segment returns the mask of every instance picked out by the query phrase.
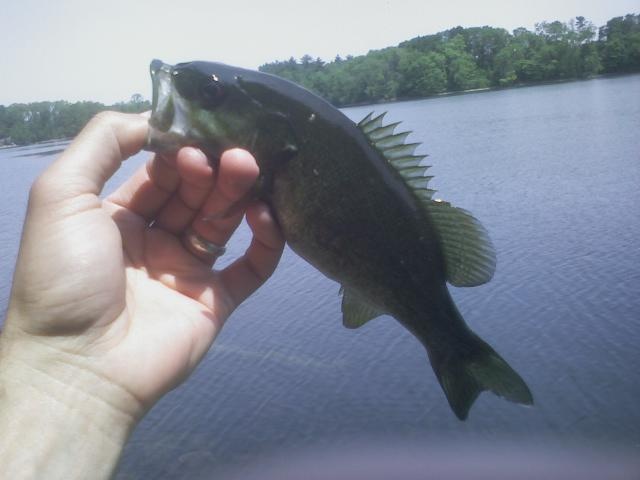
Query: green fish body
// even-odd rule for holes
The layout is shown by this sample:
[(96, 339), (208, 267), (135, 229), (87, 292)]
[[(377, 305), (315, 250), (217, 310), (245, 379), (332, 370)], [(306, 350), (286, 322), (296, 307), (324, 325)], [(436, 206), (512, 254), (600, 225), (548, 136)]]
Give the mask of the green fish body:
[(155, 60), (151, 65), (154, 93), (149, 150), (166, 151), (185, 145), (198, 146), (214, 159), (228, 148), (241, 147), (253, 152), (261, 170), (257, 194), (270, 206), (290, 247), (324, 274), (342, 285), (343, 325), (353, 329), (382, 314), (392, 315), (424, 344), (437, 377), (455, 414), (463, 420), (480, 392), (487, 389), (514, 402), (532, 404), (532, 395), (523, 380), (495, 351), (468, 328), (450, 296), (446, 282), (459, 286), (477, 286), (490, 280), (495, 269), (495, 254), (485, 229), (467, 212), (433, 198), (422, 156), (413, 154), (418, 144), (405, 143), (408, 132), (395, 133), (396, 124), (383, 125), (383, 115), (373, 118), (371, 113), (357, 125), (324, 100), (292, 82), (271, 75), (210, 62), (192, 62), (171, 66)]

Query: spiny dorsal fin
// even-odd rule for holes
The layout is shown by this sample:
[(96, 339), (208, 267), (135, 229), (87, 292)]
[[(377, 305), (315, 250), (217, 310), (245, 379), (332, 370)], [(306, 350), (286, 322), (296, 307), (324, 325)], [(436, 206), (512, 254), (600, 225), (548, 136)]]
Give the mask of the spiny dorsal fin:
[(392, 147), (404, 144), (404, 141), (410, 132), (403, 132), (399, 133), (390, 135), (385, 138), (382, 138), (376, 141), (376, 146), (383, 149)]
[(341, 288), (341, 292), (343, 296), (342, 301), (343, 325), (347, 328), (354, 329), (360, 327), (372, 319), (385, 314), (376, 307), (371, 305), (356, 293), (349, 289)]
[(424, 176), (429, 166), (422, 165), (422, 160), (427, 156), (413, 154), (420, 143), (405, 143), (406, 138), (412, 132), (405, 132), (393, 133), (401, 122), (383, 125), (383, 120), (386, 112), (374, 117), (372, 111), (361, 121), (357, 125), (365, 134), (372, 145), (383, 155), (406, 182), (416, 193), (420, 199), (426, 198), (431, 199), (434, 191), (428, 188), (428, 182), (432, 177)]
[(368, 133), (369, 138), (375, 142), (379, 140), (387, 137), (390, 135), (392, 135), (395, 129), (401, 122), (397, 122), (392, 124), (381, 126), (370, 131)]
[[(400, 122), (383, 125), (383, 119), (386, 112), (374, 117), (372, 111), (357, 125), (369, 139), (370, 143), (387, 159), (389, 163), (401, 176), (420, 201), (427, 212), (440, 236), (445, 260), (447, 279), (454, 286), (475, 286), (488, 282), (495, 272), (496, 260), (494, 248), (484, 227), (469, 212), (452, 206), (446, 202), (432, 200), (435, 191), (427, 187), (433, 177), (425, 175), (429, 166), (422, 165), (422, 160), (427, 156), (413, 154), (420, 143), (406, 143), (405, 141), (410, 132), (393, 133)], [(345, 303), (343, 297), (343, 313)]]
[(385, 112), (372, 119), (373, 113), (374, 112), (370, 112), (360, 123), (359, 121), (358, 126), (363, 132), (368, 133), (380, 127), (382, 124), (383, 119), (387, 112)]

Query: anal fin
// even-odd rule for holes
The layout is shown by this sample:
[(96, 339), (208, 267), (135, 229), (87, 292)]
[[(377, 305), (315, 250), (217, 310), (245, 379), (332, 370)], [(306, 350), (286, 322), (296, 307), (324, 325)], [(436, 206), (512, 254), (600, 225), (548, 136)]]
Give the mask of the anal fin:
[(351, 289), (343, 288), (341, 290), (343, 295), (342, 302), (343, 324), (346, 328), (354, 329), (363, 325), (372, 319), (385, 314), (386, 313), (382, 311), (377, 307), (372, 305)]

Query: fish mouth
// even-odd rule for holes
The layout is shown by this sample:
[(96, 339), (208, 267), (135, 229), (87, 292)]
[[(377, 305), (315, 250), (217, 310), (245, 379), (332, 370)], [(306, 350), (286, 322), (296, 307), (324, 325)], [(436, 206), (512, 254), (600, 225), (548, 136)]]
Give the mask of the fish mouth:
[(149, 130), (145, 149), (156, 152), (175, 152), (185, 144), (186, 133), (185, 129), (186, 125), (184, 120), (186, 117), (183, 102), (173, 86), (172, 79), (173, 66), (165, 63), (155, 58), (150, 64), (150, 73), (152, 81), (152, 111), (149, 121)]

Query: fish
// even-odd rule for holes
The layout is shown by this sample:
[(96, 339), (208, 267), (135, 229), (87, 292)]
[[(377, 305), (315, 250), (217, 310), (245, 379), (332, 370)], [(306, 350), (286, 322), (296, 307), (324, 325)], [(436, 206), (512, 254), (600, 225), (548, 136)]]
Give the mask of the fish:
[(195, 61), (170, 65), (154, 59), (150, 66), (153, 88), (152, 110), (147, 149), (156, 152), (170, 152), (187, 145), (197, 147), (215, 161), (227, 148), (242, 147), (253, 154), (261, 171), (254, 194), (269, 206), (290, 248), (325, 275), (340, 284), (342, 320), (346, 328), (359, 328), (380, 315), (391, 315), (425, 346), (429, 361), (455, 415), (464, 421), (478, 395), (486, 390), (515, 403), (533, 405), (533, 396), (522, 377), (489, 345), (468, 327), (453, 300), (446, 284), (467, 288), (489, 282), (496, 269), (496, 253), (485, 227), (467, 211), (435, 197), (423, 156), (415, 153), (420, 144), (406, 141), (410, 132), (396, 130), (400, 122), (385, 123), (385, 114), (369, 114), (356, 124), (324, 99), (292, 82), (274, 75), (213, 62)]

